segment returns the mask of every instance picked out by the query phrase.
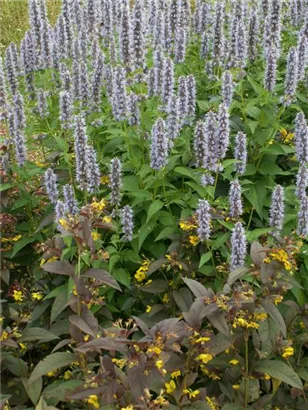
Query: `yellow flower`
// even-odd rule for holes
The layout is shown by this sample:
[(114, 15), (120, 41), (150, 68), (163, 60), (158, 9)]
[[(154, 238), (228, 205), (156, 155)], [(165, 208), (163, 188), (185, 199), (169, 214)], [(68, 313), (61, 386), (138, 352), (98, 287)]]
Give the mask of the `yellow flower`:
[(112, 221), (112, 217), (110, 216), (104, 216), (102, 219), (103, 222), (107, 223), (111, 223)]
[(33, 299), (38, 300), (39, 300), (43, 299), (43, 295), (41, 293), (37, 292), (33, 292), (31, 295)]
[(6, 340), (10, 337), (9, 336), (8, 332), (4, 331), (3, 332), (0, 337), (0, 341)]
[(103, 176), (102, 176), (100, 180), (103, 185), (108, 185), (110, 181), (109, 176), (105, 175)]
[(282, 249), (276, 249), (268, 255), (271, 256), (272, 260), (276, 260), (284, 264), (285, 269), (287, 270), (291, 270), (292, 266), (292, 264), (290, 263), (288, 255), (286, 251)]
[(157, 360), (155, 364), (158, 369), (162, 369), (164, 365), (164, 364), (163, 360)]
[(95, 241), (99, 240), (101, 237), (101, 235), (97, 232), (91, 232), (92, 239)]
[(127, 362), (127, 359), (122, 359), (112, 358), (112, 362), (113, 362), (121, 369), (123, 369)]
[(144, 260), (141, 267), (138, 269), (134, 276), (138, 282), (141, 282), (146, 279), (146, 274), (148, 270), (150, 263), (149, 261), (145, 260)]
[(69, 225), (67, 220), (64, 218), (60, 218), (59, 220), (59, 224), (66, 230), (70, 229), (69, 228)]
[(265, 381), (266, 380), (270, 380), (271, 378), (271, 376), (269, 374), (265, 373), (264, 376)]
[(201, 354), (196, 358), (201, 361), (202, 361), (202, 363), (206, 364), (213, 359), (213, 356), (210, 354)]
[(195, 246), (199, 243), (199, 239), (198, 236), (194, 235), (190, 235), (188, 238), (190, 245), (191, 243), (194, 247)]
[(171, 373), (171, 378), (176, 378), (180, 376), (181, 376), (181, 371), (179, 370), (177, 370)]
[(253, 321), (248, 321), (245, 319), (241, 317), (239, 317), (234, 319), (233, 328), (241, 327), (246, 328), (258, 329), (259, 328), (259, 324)]
[(283, 297), (280, 295), (275, 295), (273, 301), (276, 306), (283, 301)]
[(234, 365), (240, 364), (239, 363), (239, 361), (235, 359), (233, 359), (229, 361), (229, 364)]
[(90, 395), (87, 400), (88, 403), (92, 405), (94, 405), (92, 406), (98, 409), (100, 406), (99, 407), (98, 396), (96, 395)]
[(89, 340), (90, 336), (91, 335), (85, 335), (84, 337), (84, 341), (87, 342)]
[(27, 348), (26, 344), (22, 343), (18, 343), (22, 351), (26, 350)]
[(240, 389), (240, 385), (239, 384), (235, 384), (231, 387), (235, 390), (239, 390)]
[(106, 200), (104, 199), (103, 199), (99, 202), (98, 202), (95, 200), (93, 200), (92, 204), (91, 202), (91, 206), (95, 211), (99, 212), (102, 212), (106, 206), (107, 204)]
[(63, 376), (63, 378), (66, 380), (68, 380), (72, 377), (72, 373), (69, 369), (67, 372), (66, 370)]
[(52, 377), (56, 374), (57, 370), (56, 368), (55, 370), (51, 371), (46, 374), (48, 378), (49, 377)]
[(172, 394), (176, 389), (176, 385), (174, 381), (172, 379), (169, 383), (165, 383), (166, 391), (168, 394)]
[(146, 309), (146, 313), (150, 313), (152, 309), (153, 308), (149, 305), (147, 305)]
[(218, 410), (219, 408), (215, 402), (215, 398), (210, 398), (208, 395), (206, 398), (206, 402), (208, 403), (212, 410)]
[(200, 394), (200, 391), (198, 390), (193, 391), (190, 389), (185, 389), (184, 388), (183, 393), (188, 395), (190, 399), (194, 398)]
[(179, 225), (182, 230), (185, 231), (189, 231), (194, 229), (198, 227), (197, 226), (195, 223), (188, 221), (180, 221)]
[(154, 347), (151, 347), (147, 349), (147, 353), (155, 353), (156, 355), (160, 355), (162, 351), (162, 349), (161, 348), (157, 346), (152, 346)]
[(134, 410), (134, 409), (133, 405), (130, 405), (126, 407), (122, 407), (121, 410)]
[(10, 239), (15, 242), (19, 240), (22, 236), (23, 235), (17, 235), (12, 238)]
[(268, 316), (269, 315), (265, 312), (260, 312), (262, 313), (254, 313), (254, 319), (260, 321), (264, 321)]
[(210, 338), (208, 337), (200, 337), (193, 342), (197, 343), (201, 343), (203, 345), (205, 342), (210, 341)]
[(22, 293), (22, 291), (14, 290), (13, 293), (12, 297), (13, 297), (16, 302), (21, 302), (23, 301), (24, 297)]
[(162, 300), (163, 302), (163, 303), (167, 304), (170, 300), (168, 295), (169, 294), (165, 293)]
[(287, 348), (286, 346), (283, 350), (282, 358), (283, 356), (283, 358), (287, 358), (293, 355), (294, 355), (294, 351), (293, 347), (289, 346)]
[(159, 395), (156, 399), (155, 398), (153, 402), (155, 405), (159, 405), (161, 406), (169, 404), (169, 403), (164, 397), (160, 395), (160, 397)]

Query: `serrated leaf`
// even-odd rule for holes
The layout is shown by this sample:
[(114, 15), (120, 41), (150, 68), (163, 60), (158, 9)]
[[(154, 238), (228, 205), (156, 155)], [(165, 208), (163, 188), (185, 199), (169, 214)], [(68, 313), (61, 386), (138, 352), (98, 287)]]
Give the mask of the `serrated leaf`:
[(37, 364), (33, 371), (29, 380), (29, 385), (35, 381), (40, 377), (50, 372), (55, 370), (66, 366), (70, 364), (77, 359), (76, 358), (75, 354), (66, 352), (57, 352), (46, 357), (41, 361)]
[(266, 361), (261, 361), (254, 366), (254, 370), (261, 373), (268, 373), (271, 377), (281, 381), (299, 389), (303, 389), (302, 383), (299, 377), (292, 368), (291, 368), (286, 364), (280, 361), (276, 360), (264, 360)]
[(150, 204), (147, 214), (147, 218), (146, 223), (148, 223), (151, 218), (161, 209), (163, 208), (164, 204), (162, 201), (158, 200), (157, 200)]

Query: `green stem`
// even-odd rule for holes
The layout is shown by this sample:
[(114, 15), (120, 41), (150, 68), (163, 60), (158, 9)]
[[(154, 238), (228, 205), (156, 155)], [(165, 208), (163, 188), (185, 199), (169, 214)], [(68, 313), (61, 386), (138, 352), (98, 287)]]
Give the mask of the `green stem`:
[(248, 343), (248, 339), (249, 337), (246, 329), (245, 338), (245, 375), (244, 384), (245, 388), (244, 401), (244, 407), (246, 410), (248, 403), (249, 384), (249, 359), (248, 352), (249, 354)]
[(214, 198), (215, 200), (215, 194), (217, 186), (219, 173), (218, 170), (217, 170), (215, 178), (214, 189), (214, 194), (213, 192)]
[(249, 230), (251, 223), (254, 210), (254, 207), (252, 207), (249, 218), (247, 227), (247, 231)]

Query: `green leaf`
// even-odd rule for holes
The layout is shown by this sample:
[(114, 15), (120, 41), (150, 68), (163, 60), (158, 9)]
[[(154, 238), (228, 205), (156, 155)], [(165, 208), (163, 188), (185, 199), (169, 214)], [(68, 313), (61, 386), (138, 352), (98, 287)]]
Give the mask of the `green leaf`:
[(14, 204), (11, 209), (14, 210), (22, 207), (26, 205), (27, 203), (28, 205), (28, 198), (19, 198)]
[(153, 222), (152, 223), (144, 224), (141, 228), (139, 232), (138, 244), (139, 250), (140, 250), (144, 242), (149, 234), (153, 231), (154, 227), (155, 226)]
[(28, 236), (22, 238), (18, 241), (15, 243), (11, 257), (13, 258), (17, 253), (29, 244), (32, 243), (37, 240), (37, 237), (35, 236)]
[(59, 315), (66, 307), (68, 302), (68, 298), (67, 289), (63, 289), (63, 291), (57, 295), (53, 303), (51, 310), (50, 323), (53, 323)]
[(158, 200), (155, 200), (150, 206), (147, 213), (147, 218), (146, 223), (150, 222), (149, 221), (159, 210), (163, 208), (164, 204), (162, 201)]
[(248, 231), (246, 236), (249, 243), (254, 241), (261, 236), (266, 234), (272, 230), (271, 228), (258, 228), (251, 231)]
[(204, 264), (210, 260), (212, 256), (212, 252), (210, 251), (202, 255), (200, 259), (199, 268), (203, 266)]
[(303, 385), (299, 377), (292, 368), (291, 368), (286, 364), (280, 361), (276, 360), (264, 360), (266, 361), (261, 361), (254, 366), (254, 370), (261, 373), (268, 373), (271, 377), (286, 383), (294, 387), (299, 389), (303, 389)]
[(180, 175), (186, 176), (192, 179), (197, 181), (197, 177), (198, 178), (195, 171), (187, 167), (176, 167), (174, 170), (174, 172)]
[(63, 260), (64, 261), (59, 261), (49, 262), (42, 265), (42, 269), (50, 273), (54, 273), (56, 274), (72, 276), (74, 273), (74, 269), (72, 265), (67, 261)]
[(237, 404), (231, 403), (227, 404), (225, 404), (222, 408), (221, 410), (244, 410), (244, 407), (241, 406)]
[(83, 277), (87, 277), (95, 279), (103, 283), (104, 284), (109, 286), (120, 291), (121, 291), (121, 288), (114, 278), (106, 271), (102, 269), (98, 269), (92, 268), (87, 271), (83, 276)]
[(241, 267), (236, 269), (229, 274), (227, 282), (229, 286), (230, 286), (239, 279), (245, 275), (248, 271), (249, 270), (245, 267)]
[(76, 360), (76, 355), (72, 353), (64, 352), (57, 352), (46, 357), (41, 361), (37, 364), (33, 371), (29, 380), (29, 385), (47, 373), (66, 366), (70, 364)]
[(222, 235), (221, 235), (213, 241), (212, 245), (212, 249), (215, 250), (219, 249), (228, 239), (230, 234), (226, 233)]
[(13, 186), (11, 183), (4, 183), (6, 184), (1, 184), (0, 188), (0, 192), (2, 192), (9, 189)]
[(29, 327), (27, 328), (26, 328), (22, 331), (21, 336), (19, 340), (21, 342), (35, 341), (36, 340), (40, 342), (45, 342), (57, 339), (59, 339), (60, 338), (49, 331), (43, 328), (35, 327)]
[(41, 392), (43, 384), (43, 382), (42, 377), (40, 377), (34, 382), (36, 383), (29, 384), (29, 380), (26, 378), (21, 378), (21, 380), (26, 391), (28, 396), (34, 405), (36, 405), (39, 399)]
[(62, 380), (58, 380), (54, 383), (47, 385), (42, 394), (43, 397), (47, 399), (50, 398), (55, 398), (59, 400), (65, 400), (65, 396), (70, 392), (74, 391), (84, 383), (80, 380), (72, 380), (66, 381)]
[(280, 329), (284, 337), (286, 337), (287, 331), (285, 322), (280, 312), (273, 302), (268, 298), (269, 299), (265, 299), (261, 300), (261, 304), (265, 310), (278, 326)]
[(203, 401), (195, 401), (191, 403), (182, 407), (183, 410), (211, 410), (212, 408), (210, 405)]
[(164, 228), (157, 237), (156, 236), (155, 242), (160, 240), (163, 239), (169, 238), (173, 235), (179, 231), (177, 228), (169, 226), (168, 226)]

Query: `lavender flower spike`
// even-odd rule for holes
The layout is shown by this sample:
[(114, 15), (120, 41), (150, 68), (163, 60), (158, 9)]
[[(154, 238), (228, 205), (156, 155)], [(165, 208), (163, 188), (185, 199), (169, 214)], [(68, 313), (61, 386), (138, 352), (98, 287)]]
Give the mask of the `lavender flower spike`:
[(120, 191), (122, 184), (121, 172), (122, 166), (120, 160), (117, 158), (115, 158), (111, 160), (109, 177), (110, 181), (111, 195), (110, 203), (113, 205), (120, 205), (121, 195)]
[(296, 180), (296, 195), (299, 200), (302, 200), (306, 195), (306, 191), (308, 184), (308, 171), (307, 166), (306, 164), (302, 164), (299, 169), (298, 172)]
[(241, 162), (239, 162), (234, 165), (234, 169), (238, 174), (242, 175), (245, 173), (247, 160), (247, 146), (246, 135), (242, 132), (238, 132), (235, 139), (235, 143), (234, 158)]
[(57, 178), (57, 177), (51, 168), (50, 168), (48, 169), (47, 169), (44, 175), (44, 179), (46, 191), (51, 203), (56, 204), (58, 200)]
[(237, 218), (241, 216), (243, 212), (243, 206), (241, 196), (241, 187), (238, 179), (233, 180), (230, 185), (229, 196), (230, 216), (233, 218)]
[(26, 152), (25, 139), (23, 131), (24, 130), (16, 129), (14, 131), (14, 139), (15, 151), (16, 159), (19, 165), (19, 166), (23, 166), (26, 160)]
[(269, 91), (273, 91), (274, 88), (276, 83), (276, 79), (277, 59), (277, 54), (275, 49), (271, 47), (270, 47), (267, 54), (266, 59), (266, 66), (264, 83), (264, 87)]
[(222, 103), (219, 107), (218, 116), (217, 114), (218, 126), (217, 132), (218, 134), (218, 142), (217, 140), (218, 148), (218, 154), (220, 159), (223, 159), (226, 155), (228, 149), (229, 143), (230, 126), (229, 125), (229, 115), (227, 107), (223, 104)]
[(131, 241), (133, 236), (134, 223), (133, 220), (133, 213), (132, 208), (128, 205), (126, 205), (121, 212), (121, 222), (122, 228), (124, 235), (122, 239), (124, 241)]
[(308, 162), (308, 132), (307, 123), (303, 112), (299, 112), (296, 117), (295, 122), (295, 141), (296, 153), (296, 157), (299, 163), (302, 164)]
[(285, 100), (287, 104), (291, 103), (295, 93), (297, 87), (298, 77), (298, 57), (297, 48), (295, 47), (291, 47), (289, 51), (287, 63), (287, 72), (285, 82)]
[(222, 78), (222, 85), (221, 92), (224, 104), (228, 107), (231, 105), (233, 97), (234, 86), (231, 72), (227, 70), (223, 73)]
[(161, 169), (165, 166), (167, 162), (168, 150), (168, 141), (167, 134), (165, 130), (165, 123), (162, 118), (158, 118), (154, 125), (152, 129), (152, 137), (150, 155), (151, 161), (150, 165), (152, 169), (157, 170)]
[(210, 238), (211, 228), (211, 219), (210, 206), (207, 200), (199, 200), (198, 207), (196, 211), (197, 218), (198, 224), (197, 233), (200, 241), (205, 241), (209, 239)]
[(67, 129), (71, 127), (72, 104), (71, 100), (71, 96), (69, 92), (67, 91), (62, 91), (60, 94), (60, 118), (62, 129)]
[(246, 255), (247, 247), (246, 237), (244, 229), (241, 223), (239, 222), (238, 221), (232, 231), (231, 242), (231, 252), (230, 271), (233, 271), (238, 268), (243, 266), (244, 264), (245, 259)]
[(303, 236), (307, 236), (308, 234), (308, 198), (306, 195), (301, 201), (300, 205), (300, 209), (298, 213), (298, 220), (297, 231), (298, 235)]
[(283, 227), (284, 213), (284, 192), (283, 188), (279, 185), (277, 185), (274, 190), (272, 196), (272, 202), (270, 210), (270, 214), (269, 223), (270, 227), (275, 229), (274, 230), (279, 234)]
[(76, 200), (74, 195), (74, 191), (72, 185), (68, 184), (63, 187), (63, 193), (65, 202), (64, 203), (64, 208), (65, 212), (75, 215), (77, 212), (78, 214), (78, 208)]

